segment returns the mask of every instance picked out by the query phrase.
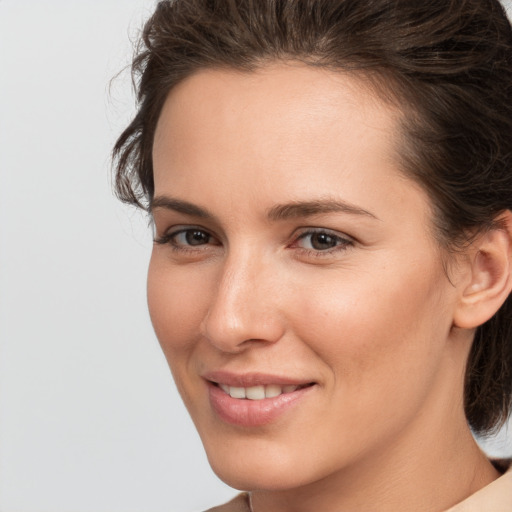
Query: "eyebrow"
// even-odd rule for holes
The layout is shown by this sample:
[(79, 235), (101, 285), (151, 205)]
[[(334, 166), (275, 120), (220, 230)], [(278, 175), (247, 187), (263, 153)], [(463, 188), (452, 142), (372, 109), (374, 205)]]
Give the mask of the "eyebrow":
[(331, 199), (319, 199), (321, 200), (303, 201), (296, 201), (281, 205), (277, 205), (271, 208), (266, 212), (269, 219), (274, 221), (305, 217), (328, 213), (344, 213), (354, 215), (365, 216), (379, 220), (374, 214), (364, 209), (350, 203), (344, 201)]
[[(369, 211), (347, 202), (339, 200), (329, 199), (318, 199), (320, 200), (302, 201), (295, 201), (283, 204), (276, 205), (268, 209), (266, 213), (269, 220), (274, 221), (278, 221), (308, 217), (321, 214), (330, 213), (343, 213), (369, 217), (378, 220), (376, 216)], [(157, 208), (161, 208), (175, 211), (190, 216), (206, 219), (216, 219), (214, 215), (206, 209), (189, 202), (167, 196), (156, 196), (151, 202), (149, 208), (150, 213)]]
[(200, 207), (192, 203), (167, 196), (157, 196), (151, 200), (148, 210), (151, 214), (155, 209), (160, 208), (171, 210), (187, 215), (207, 219), (213, 219), (215, 216), (206, 209)]

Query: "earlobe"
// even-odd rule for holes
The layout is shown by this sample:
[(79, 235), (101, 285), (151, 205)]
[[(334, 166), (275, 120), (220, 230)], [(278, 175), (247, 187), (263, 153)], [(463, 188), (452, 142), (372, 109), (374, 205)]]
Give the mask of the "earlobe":
[(491, 318), (500, 308), (511, 292), (512, 288), (512, 212), (508, 210), (497, 218), (496, 227), (482, 234), (472, 243), (468, 256), (468, 268), (469, 280), (462, 286), (454, 318), (454, 326), (467, 329), (472, 329), (481, 325)]

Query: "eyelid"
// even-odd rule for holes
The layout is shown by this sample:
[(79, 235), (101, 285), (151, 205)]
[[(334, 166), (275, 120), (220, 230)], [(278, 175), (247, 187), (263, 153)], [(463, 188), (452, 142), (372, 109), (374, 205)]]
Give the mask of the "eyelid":
[(320, 227), (302, 227), (304, 228), (299, 228), (294, 236), (295, 241), (300, 239), (308, 235), (317, 234), (326, 234), (335, 238), (336, 238), (350, 242), (355, 242), (355, 238), (347, 234), (333, 229)]
[(175, 225), (166, 229), (162, 235), (158, 236), (155, 229), (153, 240), (155, 244), (163, 245), (168, 244), (176, 249), (181, 248), (184, 250), (197, 250), (201, 245), (194, 249), (194, 246), (180, 245), (172, 242), (175, 237), (182, 233), (185, 233), (191, 231), (199, 231), (203, 232), (218, 243), (214, 244), (203, 244), (206, 245), (220, 245), (219, 238), (209, 230), (201, 226), (195, 225)]
[[(354, 245), (355, 239), (352, 237), (341, 232), (326, 228), (313, 227), (303, 228), (294, 236), (292, 243), (287, 246), (308, 257), (326, 257), (333, 256), (334, 253), (346, 251), (346, 250)], [(325, 234), (337, 240), (338, 243), (333, 247), (325, 249), (321, 249), (307, 248), (298, 246), (299, 242), (307, 237), (316, 234)]]
[[(356, 240), (346, 233), (327, 228), (319, 227), (300, 227), (292, 236), (292, 241), (286, 247), (295, 251), (308, 257), (322, 257), (332, 256), (333, 253), (345, 251), (353, 245)], [(158, 236), (156, 232), (154, 234), (154, 243), (160, 245), (168, 245), (175, 251), (194, 253), (202, 252), (209, 248), (223, 245), (218, 236), (210, 230), (199, 225), (188, 225), (174, 225), (166, 229), (162, 235)], [(334, 246), (323, 249), (303, 247), (299, 245), (300, 241), (309, 236), (317, 235), (324, 234), (334, 239), (336, 243)], [(209, 237), (208, 241), (203, 244), (196, 245), (185, 243), (178, 243), (175, 238), (180, 234), (189, 232), (191, 231), (199, 231), (205, 234)]]

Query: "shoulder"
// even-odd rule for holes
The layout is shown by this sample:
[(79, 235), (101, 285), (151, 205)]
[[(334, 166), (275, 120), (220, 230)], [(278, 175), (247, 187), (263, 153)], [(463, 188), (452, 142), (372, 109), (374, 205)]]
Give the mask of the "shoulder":
[(506, 472), (503, 475), (491, 483), (462, 502), (446, 511), (447, 512), (508, 512), (512, 511), (512, 460), (493, 461), (496, 467)]
[(209, 509), (204, 512), (250, 512), (249, 501), (247, 493), (241, 493), (228, 503)]

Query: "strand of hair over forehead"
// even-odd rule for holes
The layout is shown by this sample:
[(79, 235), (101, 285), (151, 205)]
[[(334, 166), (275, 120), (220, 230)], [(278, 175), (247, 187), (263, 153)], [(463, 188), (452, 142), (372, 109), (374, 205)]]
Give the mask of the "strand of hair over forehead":
[[(396, 102), (403, 106), (407, 95), (422, 81), (424, 89), (430, 83), (436, 85), (440, 80), (453, 81), (455, 87), (464, 84), (457, 91), (458, 101), (471, 104), (475, 113), (473, 125), (481, 118), (473, 96), (467, 94), (468, 87), (485, 89), (489, 84), (479, 76), (472, 76), (472, 70), (481, 62), (479, 73), (491, 73), (504, 59), (497, 54), (500, 45), (485, 45), (487, 33), (497, 28), (483, 25), (481, 19), (489, 19), (498, 24), (501, 17), (482, 16), (482, 12), (503, 11), (497, 0), (304, 0), (166, 0), (159, 3), (153, 17), (146, 26), (133, 65), (134, 80), (142, 108), (140, 119), (150, 110), (143, 100), (151, 94), (161, 102), (164, 94), (183, 78), (203, 67), (223, 65), (240, 69), (252, 69), (273, 59), (298, 59), (310, 64), (345, 70), (356, 70), (385, 75), (385, 80), (378, 80), (379, 93), (385, 98), (398, 92)], [(495, 85), (493, 94), (500, 90), (505, 99), (501, 105), (512, 105), (511, 81)], [(509, 123), (512, 112), (498, 108), (492, 113), (505, 124)], [(126, 199), (130, 202), (138, 196), (130, 193), (130, 184), (125, 181), (117, 187), (128, 192)], [(454, 110), (453, 97), (439, 97), (437, 101), (446, 103), (443, 108)], [(128, 151), (119, 155), (125, 169), (132, 154)], [(498, 151), (489, 151), (497, 160), (503, 155)], [(409, 84), (404, 87), (395, 87), (400, 82)], [(498, 26), (498, 32), (503, 33), (507, 29)], [(485, 143), (493, 143), (490, 135)]]
[[(169, 10), (173, 40), (178, 44), (181, 39), (185, 41), (189, 51), (193, 52), (195, 40), (198, 61), (207, 64), (214, 48), (216, 65), (224, 50), (227, 63), (233, 63), (234, 58), (240, 66), (253, 67), (258, 59), (281, 58), (305, 58), (309, 63), (331, 64), (333, 60), (341, 63), (339, 41), (345, 39), (337, 27), (353, 26), (347, 38), (354, 44), (348, 44), (345, 66), (355, 65), (359, 68), (382, 64), (382, 49), (392, 47), (395, 51), (388, 56), (391, 65), (395, 59), (393, 53), (407, 54), (410, 49), (411, 34), (414, 34), (414, 54), (411, 54), (410, 71), (415, 72), (457, 74), (469, 64), (474, 65), (472, 57), (461, 52), (456, 64), (448, 48), (442, 46), (448, 34), (463, 34), (457, 44), (482, 44), (482, 31), (490, 28), (471, 23), (471, 18), (483, 9), (488, 10), (502, 9), (498, 1), (478, 0), (365, 0), (365, 10), (361, 9), (361, 0), (164, 0), (157, 9)], [(427, 51), (422, 56), (418, 48), (430, 49), (437, 45), (440, 50), (435, 59), (435, 69), (428, 66), (433, 54)], [(440, 69), (443, 55), (447, 57), (445, 69)], [(151, 34), (145, 44), (151, 48)], [(364, 49), (364, 53), (356, 54), (359, 47)], [(462, 8), (465, 13), (464, 17), (459, 16)]]

